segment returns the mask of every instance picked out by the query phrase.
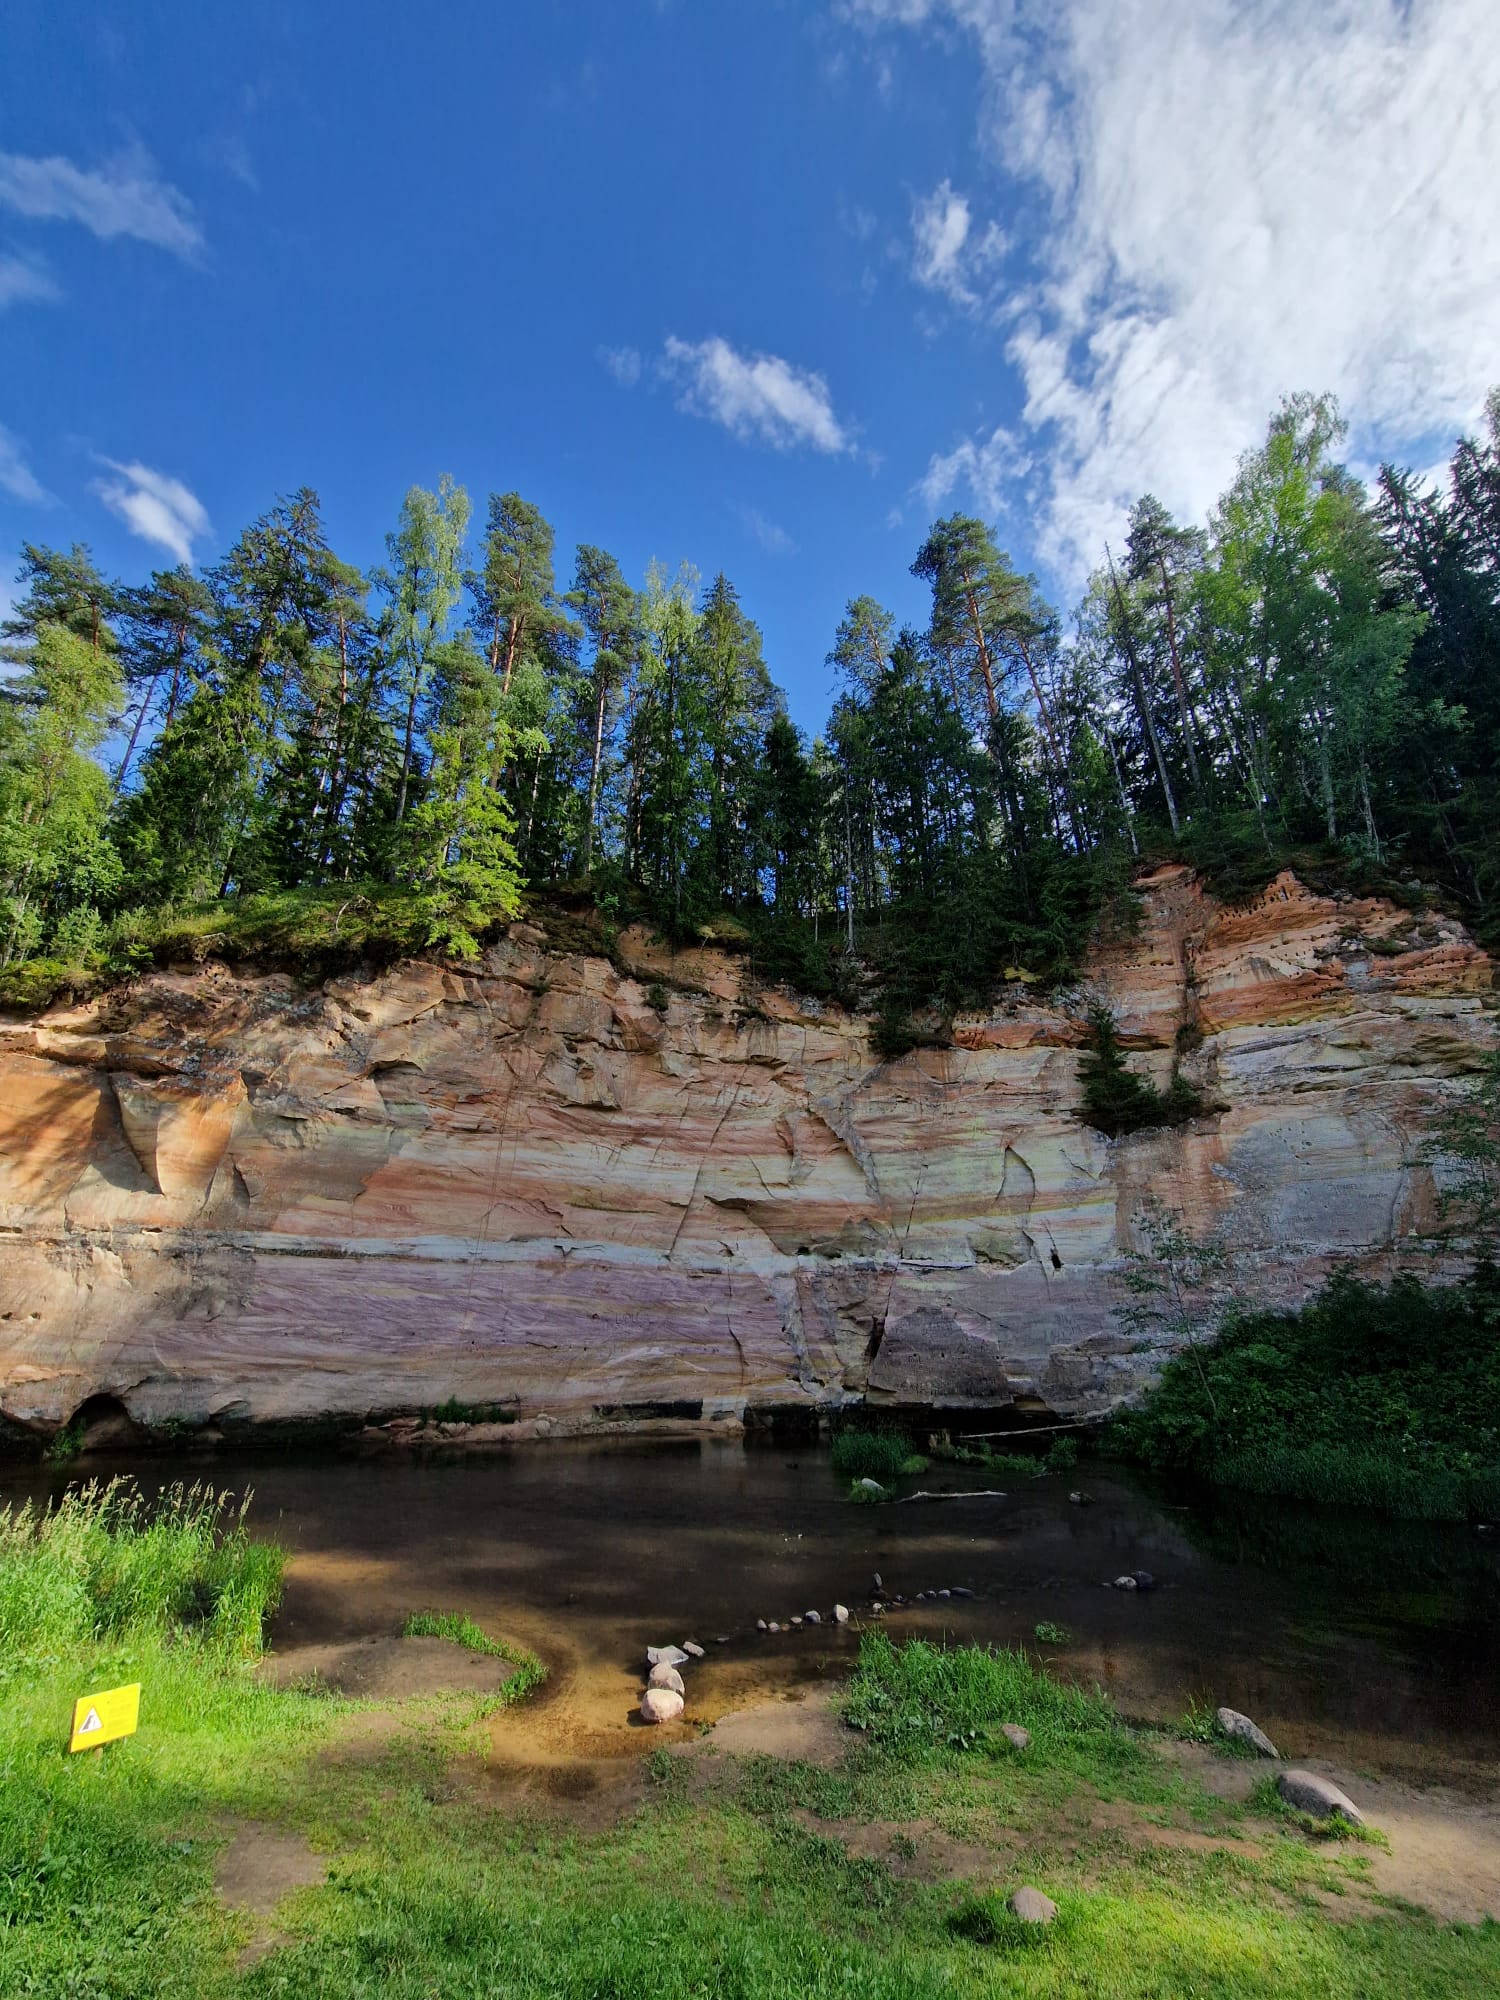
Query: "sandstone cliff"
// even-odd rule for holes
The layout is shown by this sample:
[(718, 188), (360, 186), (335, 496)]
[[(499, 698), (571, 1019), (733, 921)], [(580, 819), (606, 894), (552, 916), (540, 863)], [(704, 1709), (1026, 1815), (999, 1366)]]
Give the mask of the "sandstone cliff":
[(523, 924), (468, 971), (421, 963), (308, 991), (289, 978), (208, 967), (151, 975), (94, 1003), (0, 1029), (0, 1407), (12, 1422), (44, 1434), (96, 1396), (117, 1397), (139, 1422), (235, 1427), (387, 1414), (461, 1398), (574, 1428), (662, 1414), (723, 1419), (844, 1399), (1101, 1412), (1137, 1388), (1160, 1358), (1117, 1321), (1121, 1265), (1142, 1200), (1155, 1196), (1226, 1247), (1228, 1280), (1264, 1297), (1296, 1297), (1345, 1257), (1377, 1270), (1431, 1221), (1433, 1188), (1415, 1153), (1429, 1115), (1486, 1044), (1493, 967), (1456, 924), (1373, 902), (1320, 898), (1284, 875), (1251, 907), (1223, 909), (1175, 867), (1141, 884), (1141, 927), (1092, 966), (1140, 1063), (1164, 1080), (1175, 1050), (1216, 1109), (1188, 1127), (1108, 1142), (1078, 1120), (1078, 1010), (1011, 988), (991, 1012), (957, 1022), (954, 1048), (877, 1062), (861, 1021), (779, 992), (744, 992), (736, 961), (704, 951), (669, 958), (641, 934), (621, 940), (631, 978), (603, 958), (560, 955)]

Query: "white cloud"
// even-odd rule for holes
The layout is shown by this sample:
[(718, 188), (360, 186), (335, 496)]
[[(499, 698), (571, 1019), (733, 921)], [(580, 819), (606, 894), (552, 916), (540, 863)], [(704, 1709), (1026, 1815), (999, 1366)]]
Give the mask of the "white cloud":
[(936, 511), (959, 487), (965, 488), (987, 517), (994, 521), (1007, 512), (1020, 486), (1032, 469), (1034, 461), (1016, 434), (1001, 426), (985, 437), (963, 441), (948, 454), (935, 454), (917, 488), (930, 510)]
[(955, 192), (946, 178), (932, 194), (914, 203), (912, 219), (913, 243), (913, 274), (919, 284), (944, 292), (963, 304), (973, 300), (963, 276), (963, 254), (970, 234), (971, 216), (967, 199)]
[(43, 263), (29, 257), (0, 253), (0, 312), (14, 304), (26, 302), (53, 302), (61, 297), (60, 289)]
[(54, 498), (38, 481), (26, 462), (21, 440), (0, 424), (0, 490), (25, 504), (38, 505), (52, 505)]
[(93, 490), (134, 534), (167, 550), (181, 564), (192, 563), (192, 543), (209, 532), (210, 522), (202, 504), (183, 483), (137, 462), (125, 464), (105, 459), (115, 479), (97, 481)]
[[(1022, 422), (1032, 440), (1040, 554), (1074, 580), (1094, 560), (1131, 500), (1148, 487), (1186, 516), (1204, 514), (1284, 393), (1301, 388), (1333, 389), (1353, 422), (1352, 456), (1432, 458), (1443, 438), (1476, 421), (1486, 385), (1500, 375), (1500, 45), (1492, 0), (1163, 0), (845, 0), (844, 13), (875, 23), (962, 31), (977, 43), (987, 87), (981, 134), (994, 163), (1029, 188), (1037, 251), (1029, 282), (997, 307), (1024, 394)], [(933, 198), (930, 278), (941, 285), (969, 236), (946, 183)], [(989, 445), (981, 436), (955, 473), (983, 496)]]
[(954, 304), (972, 308), (979, 303), (977, 290), (1005, 254), (1006, 238), (994, 222), (975, 230), (970, 203), (945, 178), (931, 194), (914, 201), (912, 211), (912, 275), (921, 286), (944, 293)]
[(643, 367), (642, 358), (638, 350), (629, 346), (615, 348), (601, 345), (596, 351), (598, 360), (617, 383), (627, 388), (634, 387), (640, 380)]
[(766, 553), (773, 555), (787, 555), (795, 553), (796, 546), (790, 534), (779, 524), (751, 506), (738, 509), (743, 524), (752, 537)]
[(84, 170), (61, 156), (38, 158), (0, 152), (0, 204), (31, 220), (74, 220), (105, 240), (126, 235), (188, 257), (198, 250), (203, 239), (190, 202), (177, 189), (157, 178), (151, 160), (142, 152), (132, 151), (96, 170)]
[(835, 414), (825, 379), (771, 354), (743, 355), (718, 336), (692, 344), (673, 336), (665, 344), (663, 369), (680, 387), (678, 408), (718, 423), (742, 440), (760, 440), (781, 450), (804, 445), (825, 453), (841, 453), (853, 449), (851, 438)]

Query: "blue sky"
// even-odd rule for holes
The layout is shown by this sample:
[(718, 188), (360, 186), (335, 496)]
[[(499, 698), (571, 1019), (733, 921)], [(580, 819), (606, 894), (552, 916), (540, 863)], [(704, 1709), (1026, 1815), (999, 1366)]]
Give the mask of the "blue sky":
[(867, 589), (915, 620), (924, 602), (907, 569), (928, 518), (955, 505), (983, 512), (1064, 604), (1143, 487), (1200, 517), (1285, 390), (1332, 387), (1355, 420), (1353, 456), (1434, 463), (1500, 374), (1500, 44), (1486, 0), (1054, 0), (596, 0), (533, 6), (80, 5), (13, 0), (0, 17), (0, 552), (7, 577), (21, 539), (91, 542), (104, 565), (133, 578), (185, 551), (206, 563), (281, 491), (315, 486), (340, 553), (373, 564), (407, 485), (452, 472), (474, 495), (517, 487), (556, 523), (563, 569), (578, 539), (609, 546), (636, 580), (652, 556), (734, 578), (801, 723), (816, 728), (830, 692), (823, 658), (845, 599)]

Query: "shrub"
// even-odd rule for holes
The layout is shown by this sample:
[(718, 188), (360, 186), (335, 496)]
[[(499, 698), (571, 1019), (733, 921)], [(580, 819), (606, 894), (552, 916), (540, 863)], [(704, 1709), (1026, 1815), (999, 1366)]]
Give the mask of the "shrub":
[(1449, 1287), (1427, 1287), (1406, 1276), (1383, 1288), (1339, 1274), (1299, 1312), (1242, 1311), (1230, 1317), (1217, 1341), (1173, 1358), (1140, 1408), (1117, 1422), (1114, 1441), (1127, 1454), (1159, 1470), (1186, 1472), (1230, 1487), (1417, 1518), (1454, 1519), (1500, 1512), (1500, 1272), (1482, 1264), (1469, 1279)]
[(1090, 1007), (1087, 1019), (1092, 1043), (1080, 1061), (1079, 1076), (1083, 1091), (1083, 1120), (1107, 1136), (1115, 1137), (1135, 1131), (1179, 1125), (1201, 1115), (1207, 1107), (1201, 1093), (1175, 1071), (1166, 1091), (1161, 1091), (1130, 1069), (1121, 1050), (1114, 1016), (1102, 1004)]

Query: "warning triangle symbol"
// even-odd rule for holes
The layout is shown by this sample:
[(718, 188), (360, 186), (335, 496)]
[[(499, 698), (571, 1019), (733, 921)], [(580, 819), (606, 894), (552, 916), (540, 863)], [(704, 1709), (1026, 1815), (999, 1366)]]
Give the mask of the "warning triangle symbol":
[(83, 1720), (78, 1726), (75, 1733), (79, 1735), (93, 1732), (101, 1729), (102, 1725), (96, 1709), (91, 1707)]

